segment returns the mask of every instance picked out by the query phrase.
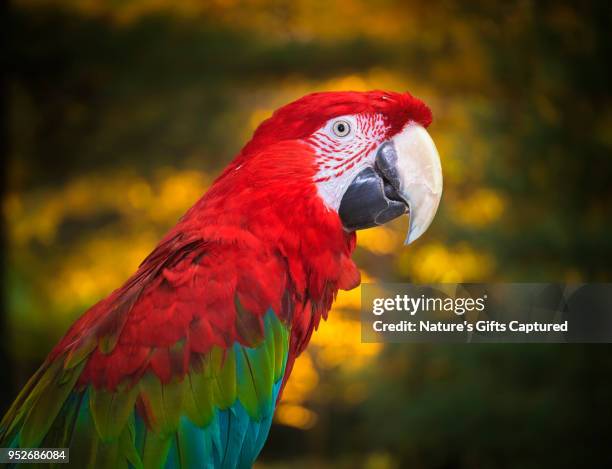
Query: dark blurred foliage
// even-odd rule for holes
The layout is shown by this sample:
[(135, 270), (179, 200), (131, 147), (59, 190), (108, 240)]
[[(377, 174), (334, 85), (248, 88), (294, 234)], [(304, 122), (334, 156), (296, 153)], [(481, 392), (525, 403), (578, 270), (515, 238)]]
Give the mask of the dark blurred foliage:
[[(228, 1), (22, 1), (13, 3), (6, 15), (3, 94), (7, 99), (2, 144), (9, 150), (3, 198), (6, 224), (4, 345), (7, 355), (1, 408), (6, 406), (75, 317), (122, 282), (184, 210), (190, 206), (248, 138), (255, 126), (277, 106), (308, 92), (325, 89), (407, 89), (425, 100), (435, 113), (431, 133), (441, 152), (446, 188), (438, 216), (426, 236), (408, 249), (401, 246), (405, 221), (360, 233), (356, 259), (367, 280), (460, 281), (610, 281), (612, 254), (610, 238), (612, 147), (610, 1), (423, 2), (391, 0), (331, 2)], [(375, 468), (604, 467), (611, 427), (612, 351), (608, 346), (566, 345), (374, 346), (359, 343), (358, 292), (341, 295), (333, 312), (297, 365), (259, 467), (358, 467)]]

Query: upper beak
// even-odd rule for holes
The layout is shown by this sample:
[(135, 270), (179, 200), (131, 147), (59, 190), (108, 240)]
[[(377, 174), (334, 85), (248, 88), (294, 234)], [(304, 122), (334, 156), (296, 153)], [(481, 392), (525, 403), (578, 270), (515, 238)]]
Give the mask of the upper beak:
[(355, 178), (344, 194), (339, 209), (340, 217), (346, 229), (350, 230), (361, 229), (383, 224), (407, 212), (410, 218), (406, 245), (419, 238), (430, 225), (436, 213), (442, 193), (442, 174), (439, 156), (432, 139), (422, 126), (411, 123), (391, 139), (383, 143), (377, 150), (374, 167), (369, 167), (360, 172)]

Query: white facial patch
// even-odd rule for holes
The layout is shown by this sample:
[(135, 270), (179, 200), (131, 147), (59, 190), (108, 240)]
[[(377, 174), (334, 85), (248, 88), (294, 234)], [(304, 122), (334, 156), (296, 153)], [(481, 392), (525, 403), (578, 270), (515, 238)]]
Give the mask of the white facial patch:
[[(384, 121), (380, 115), (358, 115), (341, 116), (331, 119), (327, 124), (306, 140), (313, 148), (317, 157), (318, 170), (314, 180), (320, 196), (329, 208), (338, 211), (343, 196), (348, 187), (359, 172), (368, 166), (373, 166), (377, 149), (384, 139), (386, 131)], [(346, 133), (345, 125), (350, 125), (350, 131)]]

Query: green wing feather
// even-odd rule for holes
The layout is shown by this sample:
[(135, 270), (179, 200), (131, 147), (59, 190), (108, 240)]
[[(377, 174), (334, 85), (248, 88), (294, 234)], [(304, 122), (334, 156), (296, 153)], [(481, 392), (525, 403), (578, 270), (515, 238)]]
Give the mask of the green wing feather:
[[(3, 447), (70, 447), (71, 466), (105, 468), (201, 467), (202, 459), (194, 459), (194, 454), (209, 455), (211, 467), (242, 467), (234, 455), (248, 439), (247, 432), (265, 422), (269, 424), (285, 369), (289, 336), (287, 328), (270, 310), (264, 318), (264, 336), (256, 347), (248, 347), (237, 344), (227, 349), (213, 347), (209, 352), (193, 356), (187, 374), (163, 382), (149, 370), (135, 383), (122, 383), (112, 391), (76, 384), (92, 349), (90, 343), (83, 343), (83, 348), (44, 364), (27, 384), (0, 424), (0, 442)], [(232, 418), (233, 430), (223, 423)]]

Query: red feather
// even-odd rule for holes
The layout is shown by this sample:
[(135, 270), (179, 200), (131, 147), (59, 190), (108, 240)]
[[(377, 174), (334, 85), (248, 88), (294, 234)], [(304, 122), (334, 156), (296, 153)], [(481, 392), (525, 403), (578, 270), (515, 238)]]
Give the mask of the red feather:
[(432, 114), (423, 103), (410, 95), (375, 91), (368, 93), (338, 93), (312, 94), (281, 108), (256, 131), (253, 138), (209, 190), (165, 237), (124, 286), (93, 307), (76, 322), (48, 357), (49, 362), (67, 353), (67, 360), (84, 350), (91, 354), (78, 383), (113, 389), (124, 380), (136, 381), (146, 370), (151, 370), (164, 382), (187, 372), (191, 358), (215, 346), (227, 347), (236, 341), (248, 345), (260, 337), (262, 316), (272, 307), (281, 320), (291, 327), (290, 349), (285, 378), (289, 375), (295, 358), (306, 346), (321, 317), (325, 318), (338, 289), (351, 289), (359, 284), (359, 272), (351, 259), (355, 244), (355, 234), (345, 232), (337, 213), (327, 208), (318, 195), (313, 179), (316, 169), (312, 147), (302, 141), (332, 116), (363, 112), (380, 112), (385, 116), (389, 135), (399, 131), (409, 119), (428, 126)]

